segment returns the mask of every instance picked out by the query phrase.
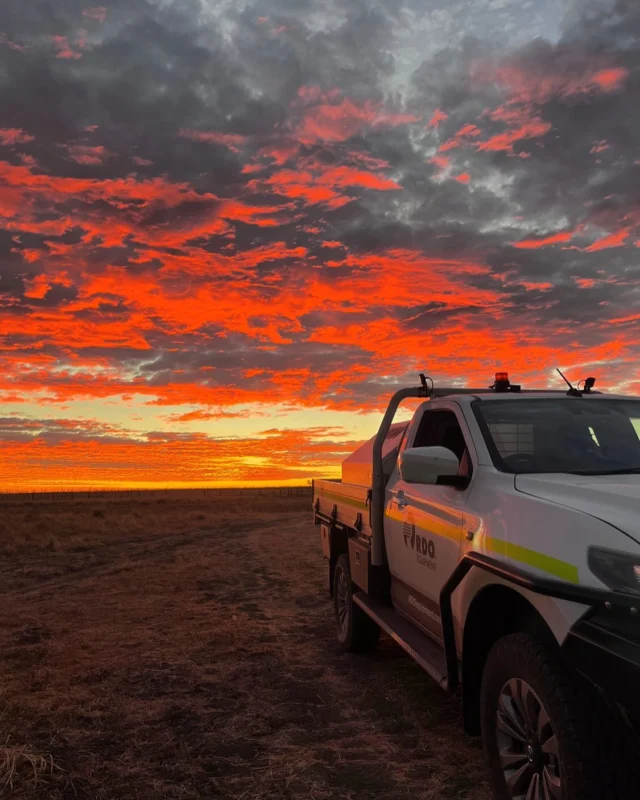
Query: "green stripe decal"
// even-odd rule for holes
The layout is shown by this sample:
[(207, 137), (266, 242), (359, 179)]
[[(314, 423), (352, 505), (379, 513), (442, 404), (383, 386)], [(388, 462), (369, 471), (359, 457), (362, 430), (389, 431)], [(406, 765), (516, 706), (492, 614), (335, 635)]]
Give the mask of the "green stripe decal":
[(330, 499), (362, 509), (367, 509), (368, 507), (365, 501), (363, 501), (322, 490), (321, 489), (318, 496), (322, 499)]
[(490, 537), (485, 537), (483, 541), (487, 550), (520, 562), (548, 573), (562, 580), (575, 584), (579, 584), (579, 575), (577, 567), (569, 563), (524, 547)]

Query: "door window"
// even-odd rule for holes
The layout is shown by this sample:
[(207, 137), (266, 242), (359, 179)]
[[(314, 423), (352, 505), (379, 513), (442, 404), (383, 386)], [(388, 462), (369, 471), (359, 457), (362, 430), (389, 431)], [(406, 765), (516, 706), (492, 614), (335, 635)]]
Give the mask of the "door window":
[(421, 420), (413, 443), (413, 447), (423, 447), (440, 446), (448, 448), (456, 455), (460, 463), (459, 475), (471, 477), (471, 461), (463, 433), (455, 413), (446, 409), (425, 411)]

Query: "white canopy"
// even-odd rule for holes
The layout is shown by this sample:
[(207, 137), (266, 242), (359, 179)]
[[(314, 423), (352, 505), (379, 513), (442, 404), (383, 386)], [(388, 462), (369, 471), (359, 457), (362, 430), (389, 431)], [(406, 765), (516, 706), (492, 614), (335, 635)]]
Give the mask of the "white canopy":
[[(370, 487), (372, 483), (372, 464), (373, 444), (375, 437), (373, 437), (364, 443), (353, 453), (342, 462), (342, 482)], [(385, 477), (389, 477), (395, 465), (398, 451), (404, 433), (409, 423), (404, 421), (391, 426), (383, 447), (383, 465)]]

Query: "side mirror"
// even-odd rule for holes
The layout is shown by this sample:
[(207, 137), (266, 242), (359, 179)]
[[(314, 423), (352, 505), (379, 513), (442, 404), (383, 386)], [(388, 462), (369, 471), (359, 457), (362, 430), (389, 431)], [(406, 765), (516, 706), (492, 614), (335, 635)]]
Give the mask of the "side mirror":
[(459, 468), (459, 461), (456, 455), (449, 449), (441, 446), (432, 446), (430, 447), (418, 447), (405, 449), (399, 459), (399, 470), (402, 478), (406, 483), (429, 484), (435, 484), (440, 476), (457, 476)]

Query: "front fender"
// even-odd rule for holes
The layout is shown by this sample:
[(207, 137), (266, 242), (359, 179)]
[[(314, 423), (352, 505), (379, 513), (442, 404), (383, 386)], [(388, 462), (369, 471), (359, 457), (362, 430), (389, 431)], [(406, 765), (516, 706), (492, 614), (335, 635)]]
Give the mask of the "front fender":
[[(480, 469), (473, 482), (464, 515), (464, 528), (460, 556), (473, 551), (481, 553), (540, 577), (564, 581), (576, 585), (597, 589), (608, 589), (589, 569), (587, 558), (589, 546), (596, 545), (640, 554), (640, 546), (611, 525), (585, 513), (517, 492), (514, 485), (514, 476)], [(525, 597), (545, 620), (559, 643), (563, 642), (569, 630), (587, 611), (588, 605), (543, 596), (519, 587), (512, 587)], [(467, 613), (473, 599), (484, 586), (494, 583), (511, 584), (479, 569), (472, 569), (453, 595), (452, 607), (459, 638), (464, 627)]]

